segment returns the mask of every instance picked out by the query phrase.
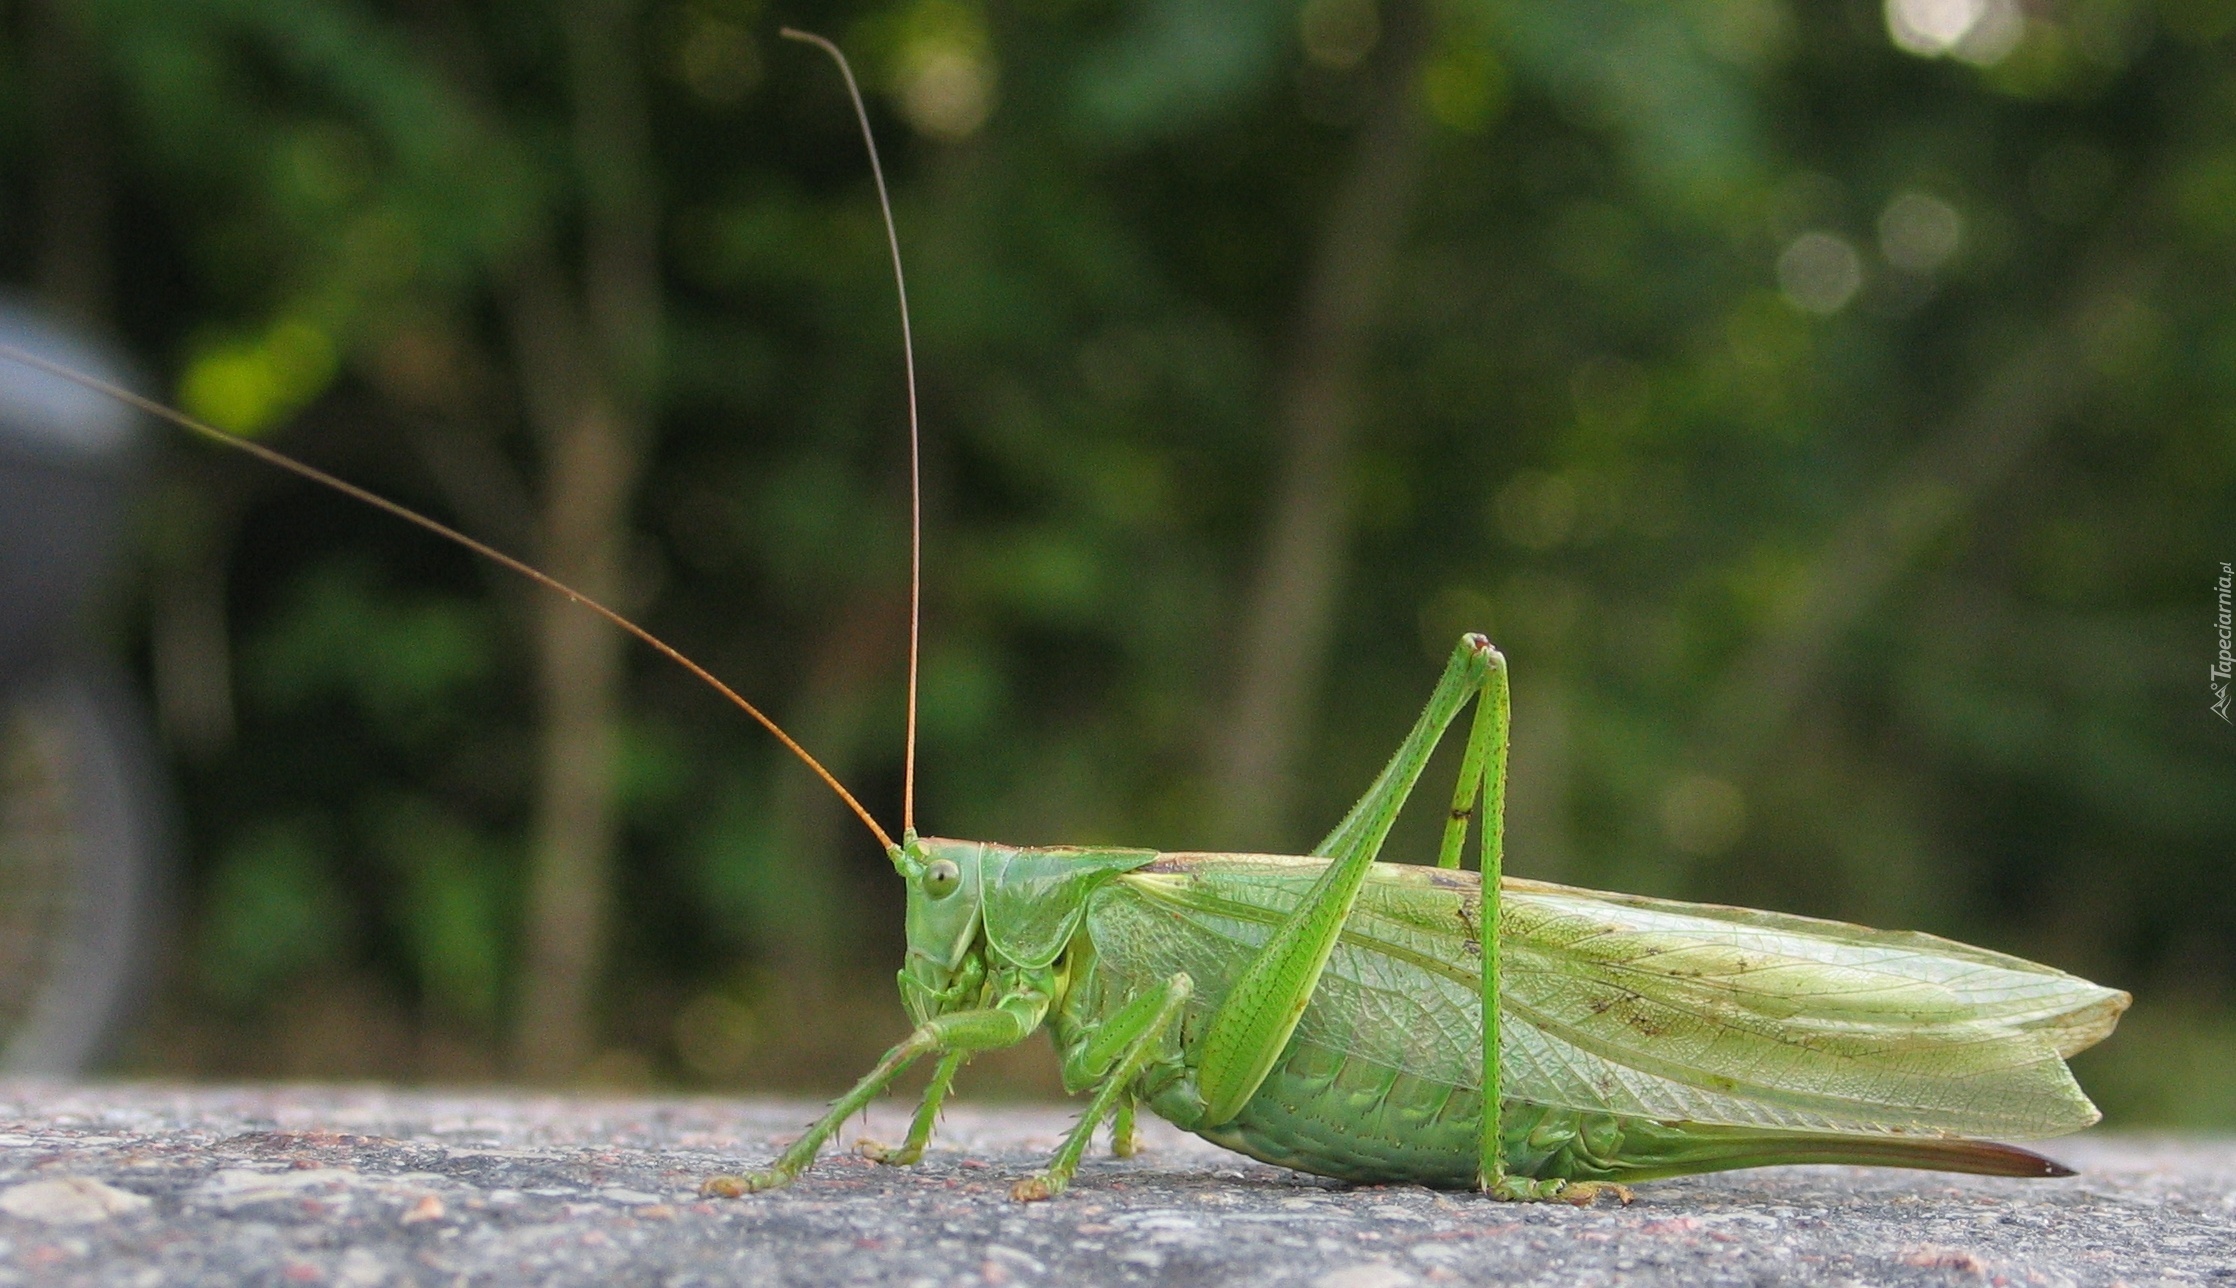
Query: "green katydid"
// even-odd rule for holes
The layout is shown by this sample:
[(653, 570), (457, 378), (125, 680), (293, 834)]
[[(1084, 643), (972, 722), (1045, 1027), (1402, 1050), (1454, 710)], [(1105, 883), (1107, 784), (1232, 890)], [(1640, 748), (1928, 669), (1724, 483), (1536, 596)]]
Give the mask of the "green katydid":
[[(1606, 1185), (1781, 1162), (1873, 1164), (2016, 1176), (2070, 1175), (2049, 1158), (1979, 1137), (2047, 1137), (2078, 1130), (2098, 1117), (2063, 1061), (2111, 1032), (2128, 996), (2031, 962), (1946, 940), (1739, 908), (1680, 903), (1502, 878), (1502, 826), (1509, 711), (1506, 661), (1481, 635), (1462, 637), (1419, 720), (1380, 775), (1326, 838), (1305, 856), (1003, 845), (919, 836), (913, 823), (920, 538), (914, 540), (903, 831), (897, 843), (835, 777), (756, 707), (649, 632), (529, 566), (439, 523), (270, 450), (33, 355), (0, 346), (0, 355), (93, 388), (404, 518), (568, 596), (691, 671), (759, 722), (824, 780), (880, 842), (907, 888), (907, 953), (898, 986), (915, 1029), (766, 1168), (707, 1181), (706, 1193), (731, 1196), (783, 1186), (805, 1171), (838, 1128), (922, 1057), (937, 1061), (903, 1145), (868, 1152), (892, 1165), (920, 1160), (958, 1070), (974, 1053), (1017, 1044), (1045, 1026), (1057, 1046), (1067, 1090), (1090, 1093), (1088, 1108), (1041, 1172), (1016, 1183), (1014, 1198), (1044, 1199), (1064, 1190), (1105, 1120), (1117, 1154), (1133, 1153), (1138, 1106), (1212, 1141), (1269, 1162), (1349, 1180), (1476, 1188), (1500, 1198), (1588, 1200)], [(1436, 868), (1377, 863), (1387, 833), (1443, 736), (1471, 701), (1475, 708)], [(909, 369), (912, 483), (918, 474), (913, 360), (897, 237), (862, 99), (843, 55), (826, 39), (787, 31), (837, 59), (869, 148), (895, 268)], [(1458, 868), (1470, 825), (1481, 818), (1479, 873)]]
[[(2097, 1120), (2063, 1059), (2109, 1034), (2128, 996), (2026, 961), (1939, 939), (1748, 910), (1677, 903), (1502, 879), (1502, 830), (1509, 705), (1506, 661), (1481, 635), (1463, 637), (1416, 725), (1365, 795), (1307, 857), (1012, 846), (919, 837), (906, 791), (902, 842), (883, 842), (907, 889), (907, 954), (899, 987), (916, 1029), (766, 1169), (708, 1180), (708, 1192), (732, 1196), (789, 1184), (836, 1131), (919, 1057), (939, 1058), (903, 1146), (872, 1153), (891, 1164), (920, 1159), (957, 1069), (973, 1052), (1012, 1045), (1047, 1026), (1061, 1056), (1066, 1090), (1092, 1093), (1088, 1108), (1044, 1169), (1013, 1188), (1017, 1199), (1044, 1199), (1066, 1188), (1100, 1123), (1112, 1119), (1115, 1151), (1130, 1154), (1137, 1103), (1184, 1129), (1263, 1160), (1352, 1180), (1477, 1187), (1500, 1198), (1589, 1198), (1608, 1183), (1784, 1162), (1874, 1163), (2009, 1175), (2069, 1174), (2041, 1156), (1974, 1135), (2055, 1136)], [(1470, 700), (1477, 706), (1435, 869), (1377, 864), (1386, 834), (1445, 732)], [(837, 61), (870, 152), (899, 287), (908, 352), (905, 280), (868, 116), (845, 56), (824, 38), (786, 30)], [(1458, 870), (1470, 820), (1482, 813), (1480, 872)], [(916, 642), (911, 635), (911, 766)]]

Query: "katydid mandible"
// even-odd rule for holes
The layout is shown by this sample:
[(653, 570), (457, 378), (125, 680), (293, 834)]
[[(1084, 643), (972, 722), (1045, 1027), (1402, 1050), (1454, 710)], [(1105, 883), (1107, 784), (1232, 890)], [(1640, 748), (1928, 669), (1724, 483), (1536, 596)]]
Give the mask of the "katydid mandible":
[[(786, 1185), (806, 1170), (835, 1131), (921, 1058), (937, 1062), (903, 1145), (867, 1151), (886, 1164), (920, 1160), (959, 1067), (973, 1055), (1050, 1031), (1068, 1092), (1089, 1094), (1088, 1108), (1043, 1169), (1012, 1187), (1018, 1200), (1047, 1199), (1068, 1187), (1096, 1131), (1108, 1120), (1115, 1153), (1132, 1154), (1139, 1106), (1214, 1142), (1271, 1163), (1344, 1179), (1478, 1189), (1497, 1198), (1588, 1201), (1604, 1188), (1676, 1175), (1785, 1163), (1873, 1164), (2013, 1176), (2070, 1175), (2047, 1157), (1982, 1137), (2044, 1138), (2080, 1129), (2098, 1118), (2063, 1061), (2110, 1034), (2129, 996), (2035, 963), (1942, 939), (1746, 909), (1674, 902), (1503, 878), (1502, 828), (1509, 708), (1506, 661), (1482, 635), (1461, 638), (1419, 719), (1379, 777), (1307, 856), (1005, 845), (919, 836), (913, 823), (921, 515), (913, 354), (897, 237), (863, 101), (842, 53), (822, 37), (787, 31), (836, 59), (868, 147), (894, 263), (909, 372), (912, 523), (908, 730), (901, 839), (896, 842), (834, 776), (762, 711), (644, 628), (532, 567), (437, 522), (274, 451), (37, 356), (0, 345), (0, 356), (88, 387), (401, 517), (569, 597), (692, 672), (764, 726), (826, 783), (877, 838), (907, 888), (907, 952), (898, 987), (915, 1029), (766, 1168), (707, 1180), (706, 1193), (731, 1197)], [(1475, 708), (1435, 868), (1377, 863), (1382, 844), (1438, 744), (1471, 702)], [(1458, 867), (1471, 825), (1479, 822), (1479, 871)]]

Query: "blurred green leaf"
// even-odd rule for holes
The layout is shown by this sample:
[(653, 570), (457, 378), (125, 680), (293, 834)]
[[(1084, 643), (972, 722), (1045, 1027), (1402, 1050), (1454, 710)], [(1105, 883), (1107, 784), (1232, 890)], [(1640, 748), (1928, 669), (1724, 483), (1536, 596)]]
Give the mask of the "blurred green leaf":
[(254, 691), (262, 701), (282, 710), (324, 699), (341, 698), (358, 704), (378, 726), (408, 740), (420, 740), (456, 722), (458, 698), (488, 678), (494, 661), (485, 605), (469, 601), (383, 591), (371, 569), (352, 561), (317, 569), (303, 579), (271, 625), (244, 649)]
[(426, 799), (405, 797), (383, 803), (370, 823), (385, 869), (396, 874), (395, 914), (422, 993), (444, 1014), (493, 1029), (503, 992), (507, 960), (507, 931), (513, 882), (499, 845)]
[(347, 895), (332, 874), (330, 853), (318, 840), (314, 823), (268, 821), (226, 847), (212, 872), (201, 916), (196, 955), (199, 982), (208, 993), (229, 1007), (246, 1008), (267, 1003), (291, 980), (314, 967), (334, 965), (346, 955), (353, 920)]

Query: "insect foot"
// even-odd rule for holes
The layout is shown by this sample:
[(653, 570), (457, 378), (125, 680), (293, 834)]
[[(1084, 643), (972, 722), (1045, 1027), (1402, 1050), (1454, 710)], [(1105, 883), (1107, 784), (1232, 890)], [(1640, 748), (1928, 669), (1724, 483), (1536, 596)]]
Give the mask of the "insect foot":
[(919, 1146), (890, 1147), (874, 1140), (864, 1138), (856, 1143), (855, 1152), (861, 1157), (875, 1163), (892, 1166), (905, 1166), (917, 1164), (922, 1158), (923, 1148)]
[(1523, 1177), (1503, 1176), (1485, 1182), (1481, 1190), (1490, 1197), (1503, 1201), (1541, 1202), (1558, 1201), (1581, 1207), (1592, 1206), (1601, 1194), (1611, 1192), (1625, 1205), (1631, 1204), (1634, 1196), (1628, 1187), (1607, 1182), (1572, 1182), (1561, 1179), (1541, 1180)]
[(740, 1174), (722, 1174), (708, 1178), (699, 1188), (700, 1197), (739, 1198), (751, 1194), (780, 1188), (790, 1183), (793, 1177), (775, 1168)]
[(1581, 1207), (1591, 1207), (1602, 1193), (1612, 1193), (1621, 1205), (1628, 1206), (1634, 1202), (1634, 1193), (1629, 1187), (1609, 1182), (1584, 1182), (1566, 1185), (1555, 1197), (1564, 1202)]

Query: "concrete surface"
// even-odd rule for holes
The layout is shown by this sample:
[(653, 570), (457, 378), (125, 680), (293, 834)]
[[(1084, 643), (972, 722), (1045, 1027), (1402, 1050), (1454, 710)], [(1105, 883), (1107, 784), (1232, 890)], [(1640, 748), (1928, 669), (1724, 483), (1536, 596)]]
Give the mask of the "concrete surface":
[[(1418, 1284), (2236, 1284), (2236, 1143), (2082, 1137), (2050, 1151), (2083, 1170), (2073, 1180), (2021, 1182), (1850, 1168), (1773, 1169), (1646, 1185), (1633, 1206), (1510, 1205), (1404, 1187), (1355, 1188), (1259, 1165), (1145, 1121), (1147, 1152), (1131, 1161), (1094, 1157), (1070, 1193), (1050, 1203), (1015, 1205), (1006, 1185), (1035, 1166), (1071, 1119), (1067, 1108), (957, 1106), (923, 1166), (896, 1170), (835, 1154), (790, 1191), (736, 1201), (700, 1201), (694, 1191), (703, 1175), (764, 1161), (814, 1110), (799, 1102), (399, 1092), (380, 1088), (0, 1084), (0, 1284), (661, 1284), (899, 1285), (1192, 1284), (1389, 1288)], [(869, 1117), (872, 1134), (897, 1141), (907, 1107), (887, 1104)]]

